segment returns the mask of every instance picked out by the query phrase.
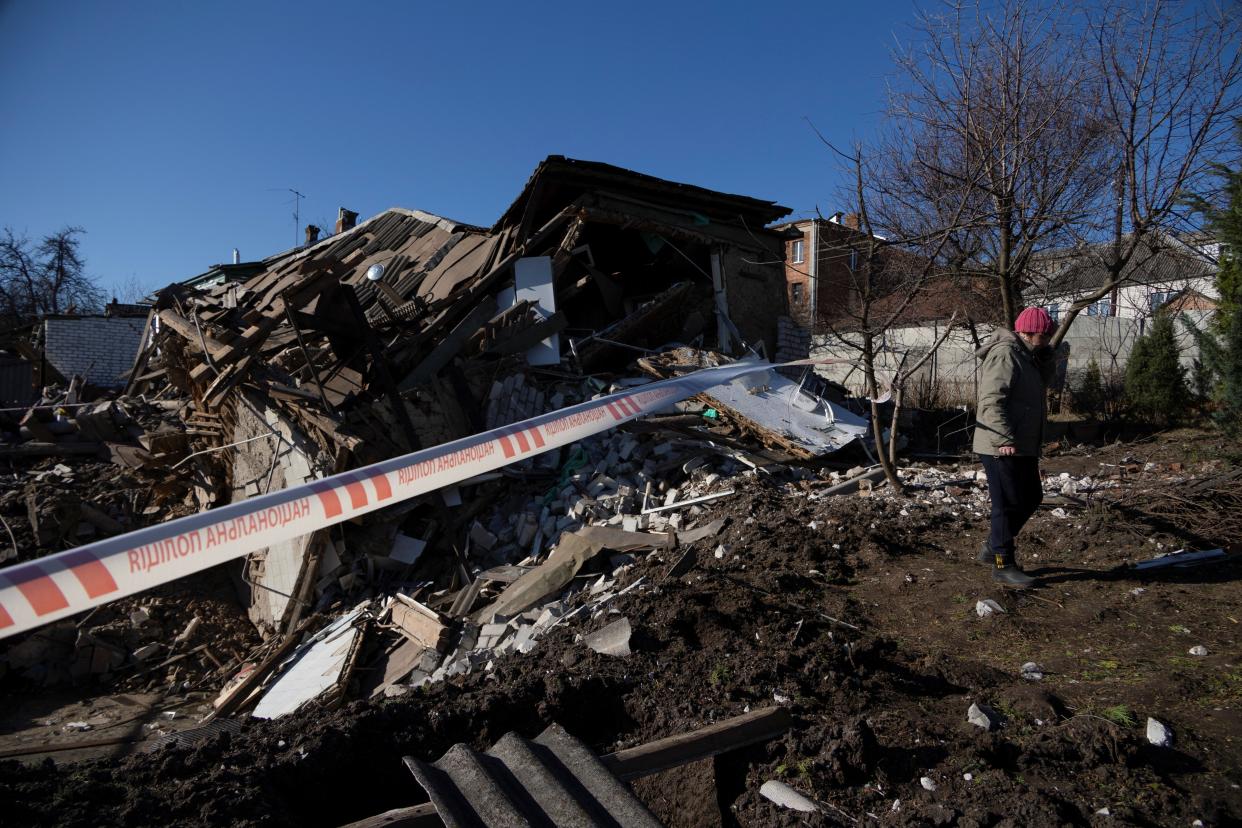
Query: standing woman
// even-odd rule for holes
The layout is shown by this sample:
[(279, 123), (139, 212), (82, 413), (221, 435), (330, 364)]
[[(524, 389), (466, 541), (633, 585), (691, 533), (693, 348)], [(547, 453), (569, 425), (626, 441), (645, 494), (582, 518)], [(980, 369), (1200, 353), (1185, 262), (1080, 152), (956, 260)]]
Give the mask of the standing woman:
[(1015, 564), (1015, 538), (1042, 500), (1042, 484), (1039, 465), (1046, 409), (1046, 392), (1056, 364), (1049, 342), (1054, 323), (1043, 308), (1026, 308), (1017, 317), (1013, 331), (999, 330), (975, 353), (980, 359), (976, 428), (972, 448), (979, 456), (986, 474), (991, 504), (991, 527), (989, 536), (977, 557), (978, 562), (994, 565), (993, 580), (1018, 589), (1031, 587), (1035, 581)]

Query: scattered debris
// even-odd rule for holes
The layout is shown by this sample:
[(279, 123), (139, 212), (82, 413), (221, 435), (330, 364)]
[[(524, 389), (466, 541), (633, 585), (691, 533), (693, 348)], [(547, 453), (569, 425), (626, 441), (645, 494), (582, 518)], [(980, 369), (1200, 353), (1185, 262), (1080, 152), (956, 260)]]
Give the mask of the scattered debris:
[(819, 810), (815, 802), (785, 783), (778, 780), (767, 780), (760, 788), (760, 794), (769, 800), (782, 807), (805, 813), (815, 812)]
[(1133, 564), (1132, 569), (1143, 571), (1172, 566), (1181, 567), (1201, 564), (1218, 560), (1224, 558), (1226, 554), (1222, 548), (1193, 552), (1180, 550), (1151, 559)]
[(1149, 742), (1158, 747), (1168, 747), (1172, 745), (1173, 741), (1173, 736), (1172, 732), (1166, 725), (1155, 719), (1148, 717), (1146, 727), (1146, 735)]
[(1195, 645), (1188, 650), (1188, 654), (1195, 656), (1207, 656), (1209, 653), (1208, 649), (1202, 645)]
[(623, 618), (583, 637), (584, 644), (594, 652), (605, 655), (620, 656), (629, 656), (631, 652), (630, 648), (631, 628), (628, 618)]
[(992, 730), (999, 726), (1002, 722), (1002, 718), (994, 709), (987, 705), (976, 703), (972, 703), (968, 711), (967, 719), (969, 723), (985, 730)]
[(1007, 613), (1005, 609), (993, 599), (983, 599), (977, 601), (975, 609), (978, 616), (982, 618), (998, 613), (1001, 614)]
[(1022, 665), (1021, 670), (1021, 674), (1022, 678), (1032, 681), (1041, 681), (1044, 677), (1044, 669), (1034, 662), (1027, 662)]

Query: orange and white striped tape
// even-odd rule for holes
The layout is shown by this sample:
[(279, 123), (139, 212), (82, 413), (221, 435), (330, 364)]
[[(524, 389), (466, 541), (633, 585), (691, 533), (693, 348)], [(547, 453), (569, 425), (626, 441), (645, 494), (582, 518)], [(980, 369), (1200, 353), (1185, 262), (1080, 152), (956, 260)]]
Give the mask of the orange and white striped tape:
[[(8, 637), (122, 597), (129, 596), (288, 539), (303, 535), (585, 438), (747, 374), (782, 366), (751, 360), (703, 370), (583, 403), (490, 431), (291, 488), (266, 494), (31, 561), (0, 569), (0, 638)], [(806, 360), (785, 365), (823, 364)]]

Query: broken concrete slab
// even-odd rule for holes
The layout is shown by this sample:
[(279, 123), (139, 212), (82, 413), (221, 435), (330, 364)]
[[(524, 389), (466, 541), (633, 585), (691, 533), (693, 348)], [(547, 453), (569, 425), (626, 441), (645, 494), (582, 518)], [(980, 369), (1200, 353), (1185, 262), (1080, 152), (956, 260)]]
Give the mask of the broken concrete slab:
[(389, 557), (405, 565), (412, 565), (417, 562), (427, 545), (426, 541), (410, 537), (398, 532), (393, 541), (393, 545)]
[(630, 642), (632, 631), (628, 618), (622, 618), (610, 624), (585, 636), (583, 642), (588, 648), (599, 654), (623, 657), (631, 655)]
[(588, 526), (562, 536), (559, 543), (543, 564), (526, 573), (506, 588), (494, 602), (472, 616), (478, 621), (489, 621), (496, 615), (514, 616), (534, 606), (550, 595), (560, 592), (573, 578), (585, 563), (606, 549), (621, 552), (665, 547), (669, 542), (669, 537), (661, 534), (628, 532), (605, 526)]
[(707, 538), (713, 537), (719, 533), (724, 526), (726, 520), (721, 518), (699, 527), (683, 531), (677, 531), (676, 538), (679, 545), (685, 545), (694, 543)]

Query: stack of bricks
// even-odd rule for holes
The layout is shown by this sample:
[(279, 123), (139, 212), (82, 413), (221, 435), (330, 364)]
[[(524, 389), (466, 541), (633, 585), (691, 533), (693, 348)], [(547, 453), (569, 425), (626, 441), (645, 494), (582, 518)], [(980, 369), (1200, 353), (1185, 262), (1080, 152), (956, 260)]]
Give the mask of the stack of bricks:
[[(780, 316), (778, 320), (778, 346), (775, 361), (781, 363), (809, 358), (811, 340), (810, 331), (800, 327), (788, 316)], [(802, 368), (787, 368), (779, 370), (787, 376), (796, 377), (802, 373)]]
[(503, 380), (494, 382), (488, 396), (488, 403), (485, 421), (486, 427), (490, 429), (524, 420), (545, 412), (546, 401), (543, 393), (535, 387), (527, 384), (525, 375), (521, 373), (513, 373)]

